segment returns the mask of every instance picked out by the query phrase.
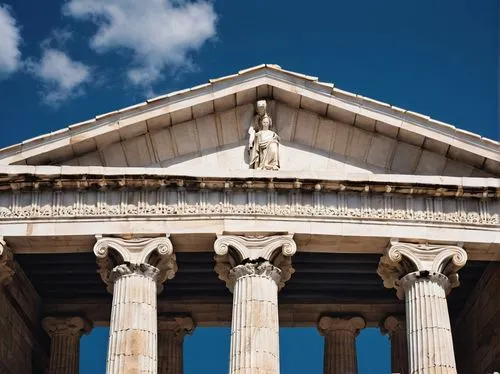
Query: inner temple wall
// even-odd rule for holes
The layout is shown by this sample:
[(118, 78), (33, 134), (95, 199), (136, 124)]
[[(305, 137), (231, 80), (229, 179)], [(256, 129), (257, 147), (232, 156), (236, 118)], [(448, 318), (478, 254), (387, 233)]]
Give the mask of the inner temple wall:
[(15, 274), (12, 281), (5, 286), (0, 287), (0, 372), (7, 374), (32, 374), (44, 373), (47, 357), (47, 353), (44, 348), (48, 348), (49, 344), (41, 330), (40, 322), (40, 299), (37, 293), (20, 267), (16, 265)]
[(455, 351), (458, 372), (462, 374), (490, 373), (500, 370), (500, 290), (500, 262), (495, 262), (490, 264), (477, 285), (461, 315), (453, 326)]

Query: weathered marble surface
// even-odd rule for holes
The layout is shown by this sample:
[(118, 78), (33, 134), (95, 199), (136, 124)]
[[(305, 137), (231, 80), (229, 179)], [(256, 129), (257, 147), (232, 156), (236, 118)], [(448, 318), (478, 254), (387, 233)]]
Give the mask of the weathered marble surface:
[[(288, 107), (288, 114), (283, 115), (277, 110), (271, 114), (285, 126), (277, 126), (280, 137), (316, 148), (347, 159), (363, 162), (373, 167), (390, 167), (393, 172), (404, 174), (433, 174), (479, 176), (499, 174), (498, 142), (490, 140), (422, 115), (341, 90), (307, 75), (283, 70), (271, 63), (244, 70), (234, 75), (211, 80), (206, 84), (166, 95), (131, 107), (104, 114), (66, 129), (32, 139), (0, 151), (0, 163), (92, 165), (123, 166), (137, 166), (158, 163), (168, 167), (173, 158), (181, 159), (218, 147), (233, 146), (239, 137), (244, 138), (253, 112), (253, 102), (265, 98)], [(209, 128), (205, 128), (198, 123), (207, 117), (212, 117)], [(245, 106), (250, 107), (247, 119), (238, 110)], [(321, 124), (320, 118), (327, 123)]]
[(48, 362), (46, 347), (42, 346), (43, 339), (37, 331), (43, 331), (40, 325), (41, 299), (28, 278), (14, 258), (13, 251), (7, 245), (0, 235), (0, 368), (0, 372), (23, 374), (30, 374), (35, 371), (45, 370)]
[(499, 370), (500, 366), (500, 298), (496, 296), (500, 287), (500, 262), (492, 262), (487, 269), (471, 294), (461, 314), (453, 326), (453, 331), (458, 373), (463, 374), (492, 373)]
[(173, 254), (173, 247), (168, 237), (123, 239), (98, 236), (98, 240), (94, 246), (94, 250), (100, 270), (101, 277), (108, 287), (108, 291), (113, 293), (110, 326), (110, 334), (107, 361), (107, 374), (145, 373), (156, 374), (158, 370), (157, 303), (157, 293), (161, 291), (163, 282), (174, 277), (177, 268)]
[(234, 374), (251, 374), (256, 372), (264, 374), (279, 374), (279, 332), (277, 288), (277, 284), (280, 280), (281, 272), (278, 268), (267, 262), (262, 263), (239, 265), (231, 270), (231, 276), (235, 281), (233, 292), (233, 307), (231, 337), (230, 366), (229, 373)]
[(42, 322), (43, 327), (51, 339), (50, 353), (49, 374), (79, 374), (80, 344), (81, 335), (90, 333), (92, 326), (91, 322), (84, 318), (77, 316), (73, 317), (46, 317)]
[(462, 248), (455, 246), (402, 243), (393, 241), (380, 261), (378, 271), (384, 282), (384, 286), (388, 288), (396, 288), (398, 297), (405, 300), (406, 306), (406, 325), (408, 341), (409, 365), (410, 373), (432, 374), (437, 372), (444, 373), (457, 373), (454, 354), (453, 341), (446, 297), (452, 288), (459, 285), (457, 271), (464, 266), (467, 260), (467, 254)]
[(0, 287), (9, 284), (12, 280), (14, 276), (16, 267), (14, 262), (12, 250), (8, 247), (5, 241), (1, 235), (0, 238)]
[(183, 351), (184, 335), (192, 333), (196, 326), (192, 318), (185, 316), (172, 317), (158, 316), (158, 374), (183, 374), (183, 361), (184, 363)]
[(157, 293), (156, 282), (158, 274), (158, 268), (145, 264), (124, 264), (116, 267), (111, 275), (114, 284), (113, 299), (110, 327), (110, 335), (107, 362), (107, 374), (148, 373), (153, 374), (157, 373), (157, 316), (156, 297)]
[(388, 185), (385, 192), (371, 191), (380, 187), (358, 186), (358, 192), (353, 190), (339, 191), (326, 189), (319, 183), (311, 190), (300, 189), (301, 183), (297, 182), (297, 188), (280, 188), (278, 183), (267, 182), (267, 185), (262, 183), (247, 183), (244, 189), (234, 188), (230, 184), (225, 188), (210, 189), (202, 186), (198, 191), (179, 187), (144, 186), (140, 191), (134, 188), (112, 189), (104, 188), (100, 190), (91, 189), (13, 192), (0, 192), (0, 220), (17, 220), (37, 218), (45, 219), (69, 217), (73, 218), (147, 216), (153, 217), (207, 215), (227, 215), (236, 216), (257, 215), (284, 217), (350, 218), (361, 220), (390, 220), (408, 222), (418, 222), (477, 225), (499, 225), (500, 203), (496, 198), (441, 196), (439, 192), (424, 194), (415, 189), (413, 193), (401, 193), (395, 188)]
[(227, 286), (233, 293), (233, 298), (229, 374), (279, 374), (279, 336), (278, 291), (291, 276), (294, 272), (289, 259), (296, 251), (296, 245), (291, 235), (280, 235), (264, 237), (248, 237), (223, 235), (218, 237), (214, 245), (216, 256), (216, 265), (215, 269), (220, 279), (225, 281)]
[[(169, 229), (188, 236), (194, 232), (206, 236), (229, 232), (298, 232), (312, 242), (321, 236), (339, 246), (338, 239), (403, 237), (414, 241), (475, 241), (484, 253), (497, 248), (499, 219), (498, 178), (448, 178), (444, 176), (492, 177), (500, 175), (498, 143), (435, 121), (427, 117), (339, 90), (312, 77), (283, 70), (275, 65), (263, 65), (137, 106), (98, 116), (93, 120), (0, 151), (0, 164), (60, 165), (64, 167), (25, 167), (20, 165), (0, 171), (0, 232), (7, 237), (23, 241), (26, 249), (39, 237), (80, 237), (101, 232), (130, 237), (137, 233), (155, 235)], [(98, 238), (101, 245), (95, 248), (101, 276), (113, 294), (109, 372), (156, 372), (156, 295), (165, 280), (173, 278), (176, 268), (171, 246), (156, 247), (152, 257), (147, 244), (130, 239), (124, 249), (121, 240)], [(279, 370), (277, 293), (294, 272), (289, 258), (297, 248), (284, 240), (282, 253), (274, 257), (273, 250), (246, 239), (218, 244), (217, 272), (234, 294), (234, 314), (231, 363), (234, 374), (256, 370), (255, 356), (263, 363), (263, 371), (275, 374)], [(466, 262), (456, 253), (448, 263), (449, 247), (443, 250), (409, 243), (402, 251), (390, 251), (380, 264), (386, 286), (396, 287), (407, 303), (411, 369), (425, 373), (438, 370), (455, 373), (446, 298), (449, 288), (457, 285), (456, 270)], [(14, 330), (25, 307), (29, 321), (35, 320), (35, 302), (25, 300), (22, 282), (17, 282), (11, 252), (1, 250), (5, 243), (0, 240), (0, 287), (8, 283), (8, 292), (1, 288), (2, 330), (15, 345), (0, 344), (0, 358), (16, 356), (8, 365), (10, 371), (29, 372), (31, 346), (37, 343), (30, 335), (28, 347)], [(342, 344), (329, 346), (328, 355), (337, 358), (327, 371), (354, 372), (352, 327), (346, 328), (343, 321), (322, 319), (321, 327)], [(260, 157), (256, 164), (246, 151), (248, 125), (255, 116), (253, 102), (266, 97), (269, 107), (258, 115), (264, 132), (253, 145), (254, 151), (272, 150), (271, 157)], [(73, 357), (77, 340), (65, 341), (54, 334), (55, 353), (62, 345), (74, 352), (57, 355)], [(249, 164), (265, 169), (267, 174), (247, 174)], [(53, 366), (72, 366), (62, 371), (74, 372), (74, 359)], [(170, 345), (179, 364), (179, 345)], [(112, 246), (119, 255), (108, 257), (107, 248)], [(348, 347), (346, 352), (334, 351), (338, 347)], [(218, 177), (217, 182), (207, 177), (207, 173)], [(415, 266), (409, 269), (403, 256)], [(382, 178), (373, 173), (391, 174)], [(21, 362), (19, 351), (26, 356)]]
[(408, 367), (408, 346), (407, 341), (405, 316), (395, 315), (391, 315), (384, 320), (381, 331), (386, 332), (390, 339), (391, 349), (391, 368), (393, 373), (405, 374), (409, 374)]
[(325, 337), (324, 358), (324, 374), (357, 374), (358, 370), (356, 348), (356, 337), (360, 330), (364, 328), (366, 324), (363, 318), (357, 316), (353, 317), (338, 317), (322, 316), (318, 322), (318, 328), (320, 333)]

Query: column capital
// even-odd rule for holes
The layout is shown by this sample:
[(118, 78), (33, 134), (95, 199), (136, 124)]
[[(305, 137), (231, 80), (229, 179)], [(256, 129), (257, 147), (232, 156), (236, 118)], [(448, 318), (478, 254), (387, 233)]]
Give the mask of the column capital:
[(255, 236), (219, 235), (214, 244), (214, 249), (217, 255), (222, 256), (228, 254), (231, 248), (233, 251), (232, 255), (240, 262), (247, 259), (250, 260), (263, 259), (271, 261), (277, 250), (281, 248), (281, 254), (288, 257), (294, 255), (297, 249), (296, 243), (293, 239), (293, 235), (288, 234), (287, 235)]
[[(232, 291), (235, 281), (238, 277), (240, 272), (251, 271), (259, 271), (272, 268), (261, 266), (266, 263), (277, 269), (268, 274), (272, 275), (278, 285), (280, 291), (295, 271), (291, 262), (291, 256), (296, 253), (297, 247), (292, 234), (286, 235), (255, 236), (219, 235), (214, 244), (214, 249), (216, 253), (215, 259), (216, 263), (215, 268), (219, 278), (225, 282), (227, 287)], [(234, 272), (231, 271), (241, 264), (246, 266)]]
[(266, 277), (271, 279), (278, 285), (280, 285), (282, 271), (277, 267), (267, 261), (262, 261), (264, 262), (247, 263), (235, 266), (236, 267), (232, 268), (229, 274), (229, 283), (233, 286), (240, 277), (249, 276), (257, 276)]
[(51, 338), (56, 335), (75, 336), (79, 336), (90, 333), (93, 327), (91, 322), (85, 318), (77, 316), (72, 317), (68, 317), (60, 316), (58, 317), (50, 316), (42, 319), (42, 326), (47, 333)]
[(381, 330), (384, 334), (388, 334), (390, 337), (393, 333), (398, 332), (405, 332), (406, 330), (406, 323), (405, 316), (395, 315), (391, 315), (386, 318), (381, 326)]
[(15, 264), (12, 251), (7, 245), (2, 236), (0, 236), (0, 286), (4, 286), (11, 282), (15, 273)]
[(158, 332), (172, 332), (177, 336), (181, 338), (186, 334), (191, 334), (196, 327), (196, 323), (191, 317), (187, 316), (178, 317), (158, 316)]
[(380, 260), (378, 267), (377, 272), (381, 277), (386, 288), (395, 288), (400, 299), (404, 299), (404, 290), (401, 283), (401, 278), (405, 277), (407, 274), (414, 273), (416, 278), (424, 278), (435, 277), (438, 281), (441, 277), (436, 275), (439, 274), (449, 279), (449, 286), (447, 290), (459, 286), (458, 274), (458, 270), (464, 266), (467, 260), (467, 254), (465, 250), (459, 246), (434, 244), (404, 243), (393, 239)]
[(340, 317), (322, 316), (318, 322), (318, 329), (321, 335), (326, 335), (335, 331), (346, 331), (351, 332), (354, 334), (358, 334), (361, 329), (365, 328), (366, 324), (364, 319), (358, 316), (352, 317)]
[[(175, 254), (173, 252), (173, 247), (168, 235), (154, 238), (140, 238), (128, 239), (109, 237), (103, 237), (98, 234), (93, 250), (97, 258), (98, 270), (102, 280), (106, 283), (108, 291), (112, 293), (114, 279), (112, 279), (113, 273), (116, 267), (121, 264), (142, 265), (147, 265), (144, 270), (149, 269), (148, 266), (152, 266), (158, 269), (158, 274), (155, 275), (158, 285), (158, 292), (161, 292), (163, 283), (168, 280), (174, 278), (177, 271), (177, 266)], [(133, 267), (128, 269), (136, 272), (138, 268)], [(125, 268), (119, 268), (118, 273), (125, 270)]]
[(151, 265), (143, 263), (140, 264), (124, 263), (113, 268), (110, 274), (110, 281), (114, 283), (114, 281), (120, 277), (129, 275), (136, 274), (149, 278), (156, 282), (158, 280), (158, 276), (160, 271), (155, 267)]

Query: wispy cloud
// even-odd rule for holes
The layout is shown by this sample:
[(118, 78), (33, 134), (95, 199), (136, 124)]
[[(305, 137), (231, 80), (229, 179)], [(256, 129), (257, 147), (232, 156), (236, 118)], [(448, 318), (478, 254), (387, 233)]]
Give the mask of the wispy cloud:
[(9, 6), (5, 5), (0, 5), (0, 77), (8, 75), (18, 70), (21, 65), (21, 53), (19, 49), (19, 46), (22, 41), (19, 28)]
[(58, 29), (53, 29), (49, 37), (45, 38), (41, 43), (42, 48), (46, 49), (47, 48), (63, 48), (66, 44), (69, 41), (73, 38), (73, 34), (70, 30), (66, 28), (62, 29), (63, 28), (56, 28)]
[(57, 108), (64, 101), (80, 95), (84, 93), (83, 84), (89, 81), (91, 72), (91, 68), (83, 63), (73, 60), (65, 53), (59, 50), (51, 48), (45, 48), (40, 61), (31, 61), (27, 62), (28, 70), (35, 76), (42, 81), (43, 85), (42, 93), (43, 101), (46, 104)]
[(150, 90), (153, 82), (163, 77), (165, 69), (182, 70), (194, 66), (189, 54), (197, 50), (209, 39), (216, 35), (216, 25), (217, 17), (212, 3), (207, 1), (149, 0), (146, 5), (143, 1), (131, 0), (70, 0), (63, 8), (63, 13), (74, 18), (93, 22), (97, 27), (97, 32), (92, 38), (90, 44), (91, 48), (100, 53), (118, 49), (124, 49), (132, 52), (132, 56), (127, 72), (128, 79), (134, 84), (141, 85)]

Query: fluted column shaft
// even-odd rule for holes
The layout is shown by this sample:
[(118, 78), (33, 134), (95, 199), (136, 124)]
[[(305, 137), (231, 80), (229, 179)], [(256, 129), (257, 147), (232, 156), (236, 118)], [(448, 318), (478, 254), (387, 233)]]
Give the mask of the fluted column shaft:
[(183, 374), (183, 337), (181, 337), (173, 331), (161, 331), (159, 334), (158, 344), (159, 350), (159, 374)]
[(445, 275), (438, 273), (423, 276), (418, 272), (413, 272), (402, 278), (401, 282), (405, 293), (409, 363), (410, 373), (443, 373), (450, 374), (457, 373), (455, 361), (452, 336), (445, 290), (450, 288), (450, 281)]
[(354, 332), (347, 330), (333, 330), (325, 336), (324, 370), (324, 374), (337, 374), (335, 373), (353, 374), (357, 373), (357, 362), (355, 344), (355, 336)]
[(111, 275), (111, 279), (113, 283), (113, 297), (110, 326), (110, 334), (107, 363), (107, 374), (152, 373), (157, 373), (157, 278), (159, 271), (156, 267), (146, 264), (122, 264), (114, 268)]
[(323, 316), (318, 323), (318, 328), (321, 334), (325, 336), (324, 361), (324, 374), (357, 374), (358, 370), (357, 366), (356, 343), (356, 337), (360, 329), (364, 328), (365, 324), (364, 320), (360, 317), (348, 318), (335, 318)]
[(391, 346), (391, 368), (393, 373), (408, 374), (408, 349), (406, 333), (405, 316), (390, 316), (384, 320), (383, 330), (389, 335)]
[(194, 328), (194, 323), (192, 319), (188, 317), (180, 317), (182, 318), (166, 319), (160, 319), (158, 322), (158, 360), (159, 374), (183, 374), (183, 347), (184, 337), (186, 333), (191, 333)]
[(262, 263), (239, 265), (231, 269), (231, 275), (235, 280), (233, 302), (230, 360), (230, 374), (279, 374), (279, 331), (278, 308), (278, 285), (281, 273), (280, 269), (266, 261)]
[(52, 374), (77, 374), (79, 371), (79, 346), (80, 336), (70, 335), (64, 335), (60, 334), (53, 337), (51, 343), (51, 349), (55, 352), (50, 356), (49, 373)]
[(78, 317), (74, 317), (70, 318), (66, 317), (47, 317), (41, 323), (51, 339), (49, 370), (49, 374), (79, 374), (79, 362), (80, 340), (82, 334), (90, 332), (90, 324), (85, 319)]
[(291, 234), (259, 237), (223, 235), (218, 237), (214, 244), (214, 249), (217, 255), (215, 269), (220, 279), (225, 281), (227, 286), (233, 294), (232, 324), (229, 374), (279, 374), (279, 341), (278, 292), (290, 278), (294, 271), (291, 262), (291, 256), (296, 252), (297, 248)]

